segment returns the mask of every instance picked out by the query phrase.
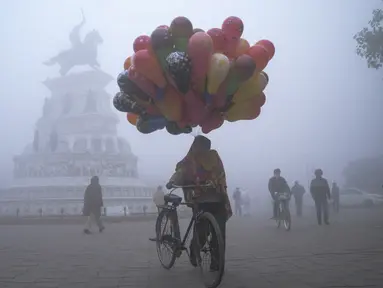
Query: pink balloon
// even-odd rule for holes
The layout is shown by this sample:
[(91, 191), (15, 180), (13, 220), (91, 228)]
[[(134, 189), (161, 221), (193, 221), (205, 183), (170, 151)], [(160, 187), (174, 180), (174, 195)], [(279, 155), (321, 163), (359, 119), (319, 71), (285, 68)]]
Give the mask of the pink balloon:
[(203, 122), (207, 115), (208, 111), (203, 100), (202, 101), (202, 97), (192, 90), (189, 90), (185, 96), (184, 96), (186, 115), (185, 115), (187, 120), (188, 120), (190, 125), (199, 125)]
[(222, 30), (226, 36), (227, 36), (230, 38), (234, 38), (238, 39), (241, 37), (244, 30), (244, 26), (243, 22), (240, 18), (235, 16), (231, 16), (224, 20), (223, 24), (222, 25)]
[(211, 113), (210, 113), (202, 124), (201, 126), (203, 134), (207, 134), (210, 132), (222, 126), (224, 122), (224, 120), (221, 114), (221, 113), (215, 111)]
[(207, 33), (211, 36), (213, 43), (214, 51), (215, 53), (219, 52), (220, 53), (224, 52), (225, 42), (225, 37), (223, 32), (222, 29), (218, 28), (213, 28), (207, 31)]
[(139, 73), (137, 71), (134, 66), (131, 66), (128, 71), (128, 77), (144, 92), (152, 98), (154, 99), (155, 97), (157, 88), (155, 84), (149, 80)]
[(197, 32), (190, 37), (188, 45), (188, 54), (191, 60), (192, 70), (192, 80), (195, 84), (205, 80), (209, 67), (211, 57), (213, 53), (213, 42), (211, 38), (207, 33), (203, 32)]
[(225, 39), (224, 46), (224, 54), (230, 59), (231, 59), (235, 58), (236, 54), (236, 50), (239, 42), (241, 40), (238, 38), (234, 38), (226, 37), (225, 35), (224, 41)]

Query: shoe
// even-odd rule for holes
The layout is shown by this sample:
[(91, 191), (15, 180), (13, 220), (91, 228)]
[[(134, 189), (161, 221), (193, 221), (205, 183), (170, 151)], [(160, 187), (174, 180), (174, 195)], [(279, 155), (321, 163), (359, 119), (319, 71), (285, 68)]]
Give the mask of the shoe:
[(325, 222), (326, 225), (330, 225), (330, 222), (328, 221)]
[(149, 238), (149, 241), (156, 242), (157, 242), (157, 237), (153, 237)]
[(83, 232), (88, 235), (92, 233), (91, 232), (89, 229), (84, 229)]
[(102, 233), (105, 229), (105, 227), (103, 226), (99, 228), (99, 232)]
[(192, 248), (190, 248), (189, 259), (190, 262), (193, 267), (197, 267), (198, 266), (196, 257)]

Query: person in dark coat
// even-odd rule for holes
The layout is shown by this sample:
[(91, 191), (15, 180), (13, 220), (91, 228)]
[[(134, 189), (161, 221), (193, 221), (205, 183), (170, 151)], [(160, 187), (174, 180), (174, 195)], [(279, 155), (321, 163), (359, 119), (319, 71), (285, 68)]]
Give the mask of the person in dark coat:
[(295, 181), (294, 185), (291, 190), (295, 200), (295, 204), (296, 208), (297, 216), (300, 217), (302, 216), (303, 196), (305, 192), (305, 188), (301, 185), (300, 185), (298, 181)]
[(336, 182), (333, 182), (332, 188), (331, 191), (331, 196), (333, 200), (333, 207), (335, 212), (337, 213), (339, 212), (340, 204), (340, 191), (338, 186)]
[(240, 189), (238, 188), (237, 187), (233, 194), (233, 198), (235, 202), (235, 215), (240, 216), (242, 216), (242, 194)]
[(315, 176), (316, 178), (311, 181), (310, 192), (312, 196), (315, 203), (318, 224), (321, 225), (322, 223), (322, 211), (323, 213), (323, 219), (326, 225), (329, 225), (328, 202), (331, 197), (330, 192), (330, 188), (327, 180), (322, 177), (323, 172), (320, 168), (315, 171)]
[(102, 189), (99, 183), (99, 179), (96, 175), (91, 178), (90, 185), (87, 186), (85, 191), (84, 198), (84, 202), (83, 215), (88, 217), (86, 222), (86, 226), (83, 233), (91, 234), (91, 227), (92, 221), (96, 222), (100, 232), (102, 232), (105, 228), (101, 220), (101, 209), (103, 205)]

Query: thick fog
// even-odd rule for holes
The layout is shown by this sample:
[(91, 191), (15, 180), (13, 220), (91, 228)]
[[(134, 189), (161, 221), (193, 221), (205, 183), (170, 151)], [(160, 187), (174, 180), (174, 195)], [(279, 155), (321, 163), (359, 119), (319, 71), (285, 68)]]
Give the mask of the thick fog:
[[(266, 0), (238, 1), (197, 0), (193, 1), (149, 0), (141, 3), (121, 0), (56, 1), (48, 0), (31, 1), (21, 0), (1, 0), (0, 19), (0, 95), (1, 99), (0, 112), (0, 187), (10, 183), (12, 173), (12, 156), (22, 152), (26, 144), (32, 142), (35, 122), (41, 115), (44, 98), (50, 96), (50, 92), (42, 83), (46, 78), (59, 76), (57, 66), (48, 67), (41, 64), (61, 51), (70, 47), (69, 34), (72, 28), (81, 21), (81, 8), (85, 14), (87, 21), (82, 34), (94, 29), (99, 31), (104, 41), (100, 47), (98, 59), (102, 70), (115, 77), (121, 72), (123, 61), (133, 53), (132, 43), (138, 35), (151, 33), (153, 29), (162, 24), (169, 25), (174, 16), (187, 16), (197, 28), (207, 29), (220, 26), (225, 18), (232, 15), (241, 17), (245, 25), (244, 37), (251, 43), (263, 38), (272, 40), (276, 47), (276, 55), (265, 71), (271, 76), (266, 92), (267, 100), (260, 117), (253, 121), (241, 121), (234, 123), (226, 123), (219, 129), (208, 134), (212, 141), (213, 147), (221, 153), (227, 171), (229, 187), (241, 186), (248, 191), (259, 192), (266, 191), (268, 178), (272, 175), (273, 169), (279, 167), (290, 183), (297, 179), (304, 184), (311, 178), (313, 169), (320, 167), (328, 179), (342, 181), (342, 170), (349, 160), (383, 153), (382, 138), (383, 77), (382, 71), (368, 69), (365, 61), (356, 55), (353, 35), (367, 24), (379, 0), (346, 0), (330, 1), (312, 0), (274, 1)], [(130, 143), (134, 152), (138, 156), (141, 177), (149, 184), (164, 183), (173, 170), (176, 163), (187, 152), (193, 136), (172, 136), (164, 131), (143, 135), (127, 122), (123, 113), (117, 113), (121, 120), (119, 131)], [(114, 80), (108, 87), (111, 98), (119, 90)]]

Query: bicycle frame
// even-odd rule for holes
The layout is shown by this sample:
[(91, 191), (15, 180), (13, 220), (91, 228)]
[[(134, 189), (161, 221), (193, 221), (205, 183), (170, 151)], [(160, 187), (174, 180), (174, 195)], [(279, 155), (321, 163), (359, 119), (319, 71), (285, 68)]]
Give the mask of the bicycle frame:
[[(186, 241), (188, 238), (191, 230), (198, 218), (203, 212), (198, 209), (198, 204), (196, 203), (181, 202), (179, 205), (192, 205), (193, 214), (186, 231), (182, 240), (181, 242), (181, 235), (179, 227), (177, 208), (177, 206), (173, 204), (171, 205), (165, 205), (159, 208), (165, 209), (170, 211), (168, 213), (170, 214), (175, 226), (175, 239), (176, 237), (178, 243), (177, 244), (178, 248), (182, 250), (187, 250), (185, 246)], [(170, 192), (169, 194), (172, 194), (176, 189), (181, 188), (187, 188), (194, 189), (198, 187), (212, 187), (211, 184), (207, 184), (209, 185), (203, 185), (195, 186), (197, 185), (181, 186), (173, 186), (173, 188)], [(164, 228), (165, 229), (167, 222), (169, 218), (167, 218)], [(162, 231), (162, 236), (164, 232), (165, 231)]]

